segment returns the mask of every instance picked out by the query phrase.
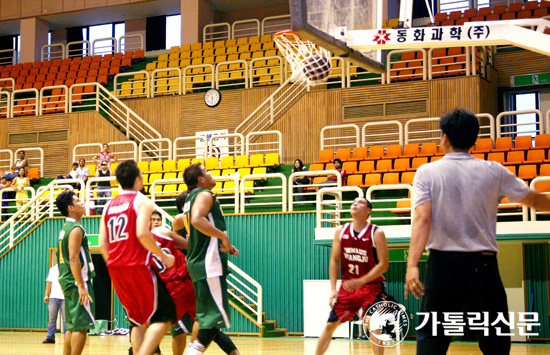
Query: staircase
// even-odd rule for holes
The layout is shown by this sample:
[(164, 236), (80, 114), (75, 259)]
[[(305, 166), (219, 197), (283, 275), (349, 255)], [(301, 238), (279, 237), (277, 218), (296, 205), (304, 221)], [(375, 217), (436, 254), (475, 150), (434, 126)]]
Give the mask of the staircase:
[(309, 90), (309, 86), (294, 84), (292, 84), (289, 78), (269, 97), (254, 111), (235, 129), (235, 133), (239, 133), (245, 136), (249, 133), (262, 131), (268, 129), (278, 119), (302, 97), (305, 92)]
[(261, 323), (258, 323), (256, 319), (256, 313), (250, 310), (250, 308), (256, 310), (256, 305), (250, 304), (243, 305), (245, 301), (245, 296), (237, 296), (235, 289), (228, 289), (229, 299), (229, 304), (245, 317), (248, 319), (260, 329), (260, 337), (270, 338), (273, 337), (283, 337), (287, 335), (287, 330), (285, 329), (277, 328), (277, 322), (270, 320), (266, 320), (266, 316), (265, 312), (261, 312)]

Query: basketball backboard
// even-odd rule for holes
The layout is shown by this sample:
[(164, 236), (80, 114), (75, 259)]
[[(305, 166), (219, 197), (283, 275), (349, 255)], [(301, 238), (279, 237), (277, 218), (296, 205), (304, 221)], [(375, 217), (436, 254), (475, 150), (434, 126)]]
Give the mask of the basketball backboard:
[(353, 63), (362, 67), (374, 73), (385, 73), (385, 65), (378, 61), (374, 49), (363, 53), (348, 46), (345, 39), (348, 31), (363, 30), (369, 30), (381, 28), (382, 14), (379, 0), (289, 0), (292, 29), (302, 37), (330, 51), (336, 56), (346, 58)]

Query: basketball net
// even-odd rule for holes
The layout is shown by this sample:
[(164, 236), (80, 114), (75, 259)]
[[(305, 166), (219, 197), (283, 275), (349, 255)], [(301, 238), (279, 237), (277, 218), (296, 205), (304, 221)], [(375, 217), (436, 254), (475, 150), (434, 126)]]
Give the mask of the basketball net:
[(303, 42), (299, 35), (292, 31), (288, 30), (279, 32), (273, 35), (273, 39), (291, 67), (292, 74), (290, 79), (294, 82), (303, 85), (317, 85), (326, 81), (330, 75), (331, 71), (331, 53), (327, 50), (307, 40)]

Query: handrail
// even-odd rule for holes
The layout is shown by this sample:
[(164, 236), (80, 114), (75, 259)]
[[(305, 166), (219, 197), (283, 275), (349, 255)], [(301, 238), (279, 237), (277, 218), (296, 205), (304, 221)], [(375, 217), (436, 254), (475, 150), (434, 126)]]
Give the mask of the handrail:
[[(229, 134), (211, 135), (208, 140), (208, 157), (214, 156), (214, 148), (216, 147), (220, 149), (227, 148), (227, 154), (235, 156), (239, 155), (243, 155), (245, 151), (244, 136), (239, 133), (232, 133), (234, 134)], [(214, 142), (215, 140), (221, 140), (226, 138), (228, 144), (215, 146)], [(234, 144), (229, 143), (231, 138), (233, 138)]]
[[(159, 95), (173, 94), (182, 95), (182, 72), (180, 68), (165, 68), (163, 69), (157, 69), (152, 72), (151, 81), (151, 98)], [(165, 81), (165, 83), (160, 84), (159, 81)], [(171, 87), (175, 87), (176, 89), (171, 89)], [(175, 73), (176, 75), (171, 74)]]
[[(91, 54), (92, 56), (97, 55), (102, 55), (107, 54), (116, 53), (118, 47), (117, 46), (117, 41), (115, 37), (107, 37), (105, 38), (101, 38), (93, 40), (91, 48)], [(96, 45), (96, 43), (103, 42), (107, 42), (105, 41), (110, 41), (111, 45)], [(105, 51), (101, 49), (109, 49)]]
[[(266, 154), (270, 152), (277, 152), (281, 158), (282, 154), (282, 133), (277, 130), (270, 130), (272, 131), (252, 132), (248, 133), (245, 138), (245, 155), (259, 154), (260, 153)], [(277, 141), (275, 142), (270, 141), (266, 142), (251, 142), (255, 136), (264, 136), (273, 135), (273, 134), (277, 136)], [(276, 148), (267, 148), (263, 149), (259, 148), (257, 149), (253, 149), (252, 146), (264, 146), (266, 145), (276, 145)]]
[[(13, 90), (12, 94), (12, 99), (10, 103), (10, 110), (11, 114), (15, 116), (17, 112), (18, 113), (25, 114), (31, 113), (38, 116), (39, 98), (39, 92), (35, 87), (30, 89)], [(36, 100), (34, 104), (27, 104), (26, 102), (23, 104), (19, 104), (18, 98), (16, 101), (16, 95), (22, 94), (26, 98), (21, 100), (27, 101), (30, 93), (34, 95), (32, 99)], [(21, 110), (14, 111), (15, 108), (21, 108)]]
[[(93, 186), (96, 188), (92, 188), (92, 184), (95, 183), (105, 181), (110, 181), (108, 182), (116, 181), (116, 177), (112, 171), (113, 175), (104, 177), (97, 177), (93, 176), (89, 177), (85, 184), (85, 197), (84, 199), (85, 203), (86, 215), (89, 216), (92, 205), (94, 206), (94, 210), (97, 210), (98, 207), (103, 207), (106, 203), (101, 206), (96, 205), (94, 201), (103, 200), (110, 200), (114, 198), (112, 195), (110, 198), (101, 198), (93, 197), (93, 191), (97, 191), (97, 186)], [(111, 192), (119, 188), (113, 187), (111, 183), (111, 188), (105, 191)]]
[[(43, 61), (58, 59), (64, 59), (65, 57), (66, 50), (65, 48), (65, 44), (61, 43), (55, 43), (57, 44), (46, 45), (42, 46), (41, 51), (41, 61), (45, 62)], [(53, 49), (56, 48), (56, 50)]]
[(285, 30), (289, 30), (292, 28), (290, 20), (290, 14), (288, 15), (282, 15), (265, 17), (261, 23), (261, 35), (272, 34)]
[[(228, 276), (227, 284), (232, 287), (228, 287), (228, 292), (232, 294), (236, 300), (244, 305), (251, 312), (256, 315), (256, 321), (260, 326), (263, 322), (263, 289), (261, 285), (255, 280), (235, 265), (232, 262), (228, 261), (228, 266), (232, 272)], [(238, 282), (251, 293), (256, 296), (256, 300), (251, 297), (241, 290), (237, 286), (232, 280), (234, 280)], [(243, 278), (257, 289), (256, 292), (249, 287), (236, 278), (234, 274), (237, 274)], [(256, 309), (251, 307), (237, 296), (242, 295), (256, 306)], [(236, 294), (231, 291), (231, 288), (242, 292), (240, 294)]]
[[(263, 206), (274, 205), (276, 206), (281, 205), (283, 213), (287, 211), (287, 193), (286, 187), (287, 183), (287, 179), (285, 175), (281, 173), (273, 173), (269, 174), (253, 174), (242, 176), (240, 183), (240, 213), (245, 213), (245, 206)], [(246, 182), (262, 179), (267, 179), (270, 178), (281, 178), (281, 185), (256, 187), (252, 186), (246, 186)], [(267, 202), (255, 203), (251, 202), (252, 199), (266, 197), (266, 196), (273, 197), (281, 197), (281, 202)], [(260, 190), (264, 191), (269, 190), (281, 190), (281, 194), (268, 194), (256, 195), (254, 191)], [(246, 195), (247, 190), (252, 190), (253, 195)], [(245, 203), (247, 198), (250, 202)]]
[[(67, 43), (66, 47), (66, 51), (65, 58), (78, 57), (83, 56), (81, 57), (89, 56), (91, 52), (91, 48), (90, 43), (88, 40), (84, 40), (80, 41), (76, 41)], [(78, 45), (80, 44), (82, 48), (72, 49), (70, 49), (71, 44), (72, 45)]]
[[(219, 200), (226, 200), (233, 199), (234, 201), (233, 205), (235, 214), (239, 213), (239, 202), (240, 204), (239, 195), (240, 191), (239, 190), (239, 180), (236, 173), (231, 175), (219, 176), (215, 176), (213, 177), (217, 184), (212, 190)], [(218, 187), (218, 182), (233, 182), (233, 188), (227, 188), (223, 187), (223, 188)], [(225, 195), (231, 195), (226, 197)]]
[[(294, 204), (300, 204), (294, 201), (294, 196), (297, 195), (305, 196), (318, 194), (319, 191), (331, 188), (333, 186), (326, 186), (326, 183), (316, 184), (312, 183), (307, 185), (295, 186), (293, 184), (294, 177), (307, 177), (314, 176), (312, 177), (320, 176), (324, 177), (335, 176), (337, 180), (333, 183), (339, 188), (342, 187), (342, 176), (337, 170), (332, 169), (328, 170), (303, 171), (297, 172), (291, 174), (288, 179), (288, 195), (289, 207), (288, 211), (292, 212)], [(294, 193), (294, 189), (299, 187), (306, 187), (318, 189), (318, 192), (304, 193), (298, 194)]]
[[(360, 137), (359, 127), (354, 124), (342, 124), (340, 125), (326, 126), (321, 129), (320, 136), (320, 144), (321, 150), (329, 148), (340, 147), (359, 147), (361, 142)], [(355, 131), (355, 135), (328, 137), (324, 136), (326, 132), (332, 130), (338, 130), (342, 132), (347, 128), (351, 128)], [(325, 142), (329, 141), (333, 141), (336, 140), (336, 144), (329, 144)], [(347, 143), (349, 139), (351, 142)]]
[[(5, 192), (15, 192), (16, 190), (12, 187), (7, 187), (0, 190), (0, 221), (4, 215), (4, 210), (8, 208), (3, 206), (3, 202), (18, 201), (20, 201), (20, 199), (16, 198), (11, 199), (9, 198), (4, 199), (3, 196)], [(26, 201), (30, 201), (36, 194), (36, 192), (34, 188), (30, 187), (24, 187), (23, 191), (31, 192), (31, 195), (29, 199), (28, 195), (27, 193), (27, 198), (22, 200)], [(24, 207), (23, 206), (19, 206), (15, 208), (18, 210)], [(6, 215), (10, 215), (7, 212)]]
[[(17, 52), (13, 49), (5, 49), (0, 51), (0, 65), (8, 65), (10, 64), (15, 65), (17, 62)], [(2, 55), (4, 53), (11, 53), (11, 56), (9, 57)]]
[[(196, 157), (200, 154), (204, 160), (208, 155), (208, 141), (205, 137), (199, 136), (193, 136), (191, 137), (179, 137), (174, 140), (173, 145), (173, 151), (172, 156), (174, 160), (188, 158), (192, 159)], [(178, 143), (183, 142), (190, 142), (194, 142), (193, 146), (189, 147), (184, 147), (182, 148), (178, 147)], [(191, 152), (187, 154), (180, 154), (179, 151), (186, 151), (191, 149)]]
[[(0, 154), (8, 154), (9, 156), (8, 160), (4, 159), (0, 159), (0, 170), (4, 171), (5, 170), (11, 170), (12, 165), (14, 162), (13, 156), (13, 152), (9, 149), (2, 149), (4, 150), (0, 150)], [(3, 163), (7, 161), (7, 165)]]
[[(142, 70), (143, 71), (124, 73), (120, 73), (114, 76), (113, 92), (116, 97), (123, 98), (127, 98), (138, 97), (142, 94), (134, 94), (132, 89), (134, 88), (133, 85), (137, 83), (141, 83), (145, 84), (140, 87), (145, 89), (145, 96), (150, 99), (151, 95), (150, 74), (148, 71)], [(127, 81), (121, 82), (119, 88), (119, 78), (124, 77), (132, 77), (141, 76), (142, 74), (146, 78), (142, 79), (138, 79), (131, 82)], [(130, 93), (126, 94), (127, 90)]]
[[(373, 195), (375, 191), (386, 190), (408, 190), (411, 197), (413, 190), (412, 185), (406, 184), (389, 184), (385, 185), (375, 185), (368, 188), (365, 195), (366, 199), (372, 203), (383, 202), (396, 202), (403, 199), (399, 197), (397, 198), (373, 199)], [(412, 221), (414, 214), (414, 209), (411, 207), (410, 216), (404, 216), (376, 217), (371, 217), (372, 220), (405, 220)], [(395, 208), (373, 208), (373, 210), (384, 212), (395, 210)], [(405, 200), (411, 201), (410, 197)]]
[[(249, 63), (249, 87), (254, 87), (254, 83), (257, 86), (264, 85), (268, 85), (275, 84), (282, 85), (285, 78), (284, 70), (285, 68), (285, 62), (284, 57), (278, 56), (270, 56), (266, 57), (253, 58)], [(279, 65), (274, 65), (268, 66), (269, 63), (273, 61), (273, 60), (277, 61)], [(255, 66), (258, 62), (262, 63), (258, 66)], [(273, 78), (270, 77), (273, 73)], [(278, 79), (275, 78), (278, 74)], [(253, 80), (257, 78), (257, 81)]]
[[(531, 110), (510, 111), (506, 111), (499, 113), (495, 119), (496, 123), (496, 138), (499, 138), (504, 135), (507, 136), (514, 135), (518, 133), (518, 127), (523, 126), (529, 126), (534, 125), (539, 127), (532, 131), (522, 131), (522, 133), (528, 133), (543, 134), (543, 128), (541, 123), (543, 122), (543, 115), (541, 111), (537, 109), (529, 109)], [(536, 114), (537, 118), (534, 122), (524, 123), (511, 123), (501, 124), (501, 118), (507, 116), (520, 115), (523, 114)], [(504, 128), (507, 132), (502, 132)]]
[[(10, 90), (12, 93), (15, 89), (15, 79), (11, 78), (0, 78), (0, 84), (1, 82), (5, 82), (7, 81), (11, 83), (11, 87), (7, 88), (6, 89), (6, 90)], [(6, 91), (5, 94), (8, 94)], [(4, 85), (3, 87), (5, 87)], [(4, 92), (3, 90), (2, 92)]]
[[(65, 85), (57, 85), (55, 86), (51, 86), (43, 87), (40, 91), (39, 113), (37, 114), (42, 115), (48, 112), (57, 110), (57, 107), (50, 108), (47, 106), (54, 104), (63, 104), (63, 112), (68, 112), (69, 102), (69, 88)], [(62, 94), (57, 95), (53, 95), (53, 90), (62, 88)], [(44, 98), (54, 99), (54, 101), (50, 101), (44, 102)], [(52, 91), (52, 94), (48, 95), (44, 95), (46, 91)]]
[[(164, 160), (168, 160), (172, 159), (172, 141), (167, 138), (159, 138), (157, 139), (146, 139), (140, 142), (139, 145), (138, 157), (139, 161), (152, 160), (157, 159)], [(167, 143), (167, 148), (163, 148), (163, 143)]]
[[(121, 131), (125, 133), (127, 137), (136, 141), (140, 142), (145, 139), (162, 138), (160, 133), (154, 129), (151, 125), (144, 120), (120, 100), (98, 83), (90, 83), (86, 84), (75, 84), (70, 87), (70, 96), (73, 97), (74, 90), (80, 87), (92, 86), (96, 89), (94, 91), (95, 97), (92, 104), (86, 107), (94, 107), (98, 112), (107, 114), (112, 121), (119, 126)], [(68, 106), (71, 113), (73, 110), (73, 98)], [(80, 107), (84, 107), (83, 103)]]
[[(550, 176), (541, 176), (534, 178), (531, 182), (529, 186), (531, 190), (536, 191), (537, 191), (535, 187), (539, 182), (546, 182), (550, 184)], [(530, 212), (530, 220), (532, 221), (536, 221), (537, 219), (537, 214), (547, 214), (550, 212), (542, 212), (544, 211), (537, 212), (536, 208), (531, 207), (529, 208)], [(523, 206), (524, 213), (526, 209), (525, 205), (521, 205)], [(542, 192), (543, 194), (547, 195), (550, 193), (546, 192)], [(524, 214), (524, 216), (524, 222), (526, 219)]]
[[(388, 53), (387, 58), (388, 65), (387, 66), (386, 78), (388, 83), (392, 82), (392, 72), (402, 70), (403, 68), (396, 69), (392, 68), (391, 64), (396, 63), (391, 61), (392, 57), (398, 54), (414, 52), (418, 52), (422, 53), (422, 58), (416, 58), (409, 61), (404, 61), (402, 60), (398, 62), (405, 62), (407, 65), (407, 69), (412, 69), (412, 73), (408, 75), (398, 76), (394, 76), (393, 78), (405, 77), (408, 79), (413, 78), (418, 74), (415, 74), (415, 69), (422, 69), (422, 79), (426, 81), (427, 75), (427, 54), (426, 50), (422, 48), (412, 49), (393, 50)], [(421, 66), (408, 66), (409, 62), (417, 62), (421, 61)]]
[[(116, 157), (118, 161), (122, 161), (132, 159), (138, 161), (138, 145), (133, 141), (115, 141), (106, 143), (110, 146), (112, 152), (117, 154)], [(84, 158), (86, 161), (91, 160), (102, 150), (103, 143), (97, 143), (78, 144), (73, 147), (72, 158), (72, 162), (78, 162), (80, 158)], [(114, 151), (113, 147), (120, 146), (123, 145), (131, 145), (131, 151)], [(92, 147), (98, 147), (91, 153), (82, 153), (78, 154), (77, 149), (87, 148), (91, 148)], [(130, 157), (120, 157), (120, 155), (124, 155), (129, 153)], [(90, 149), (86, 150), (90, 152)]]
[[(362, 127), (362, 146), (365, 146), (379, 144), (393, 144), (397, 143), (398, 144), (403, 145), (403, 124), (399, 121), (395, 120), (393, 121), (371, 122), (366, 123)], [(385, 131), (384, 133), (374, 133), (367, 135), (367, 131), (368, 127), (377, 126), (392, 126), (397, 125), (397, 133), (393, 133)], [(376, 137), (384, 137), (398, 134), (398, 139), (397, 141), (389, 139), (390, 140), (382, 140), (368, 141), (367, 137), (371, 138)]]
[[(215, 81), (216, 89), (220, 89), (221, 87), (242, 86), (244, 81), (244, 88), (249, 88), (249, 77), (248, 62), (245, 60), (237, 60), (233, 61), (220, 62), (216, 64), (215, 71)], [(222, 74), (227, 74), (227, 78), (221, 78)], [(225, 81), (230, 81), (230, 84), (221, 84)], [(228, 70), (221, 70), (222, 66)], [(233, 68), (233, 66), (240, 66), (237, 68)], [(239, 74), (241, 75), (232, 75), (235, 73)]]
[[(231, 28), (231, 24), (227, 22), (217, 23), (205, 25), (203, 28), (203, 36), (204, 42), (208, 42), (222, 40), (227, 40), (232, 38)], [(217, 29), (222, 27), (222, 30)], [(210, 28), (212, 30), (209, 32)]]
[[(12, 96), (8, 92), (4, 91), (0, 91), (0, 113), (0, 117), (5, 118), (7, 118), (12, 117), (11, 112), (11, 100)], [(13, 82), (12, 87), (13, 88), (15, 84), (15, 82), (12, 78), (8, 78)], [(2, 81), (9, 81), (6, 79), (0, 79), (0, 83)], [(6, 110), (5, 112), (1, 112), (4, 108)]]
[[(128, 51), (143, 50), (144, 48), (144, 39), (142, 34), (129, 34), (131, 35), (126, 35), (122, 36), (119, 38), (118, 47), (118, 52), (123, 53), (127, 52)], [(139, 45), (135, 47), (134, 46), (133, 42), (129, 43), (128, 39), (135, 39), (137, 38), (138, 39), (137, 43), (139, 43)]]
[[(342, 187), (328, 187), (321, 189), (317, 192), (316, 205), (316, 229), (323, 228), (323, 223), (329, 223), (333, 225), (340, 225), (341, 221), (351, 221), (351, 218), (345, 219), (340, 218), (340, 212), (349, 212), (342, 209), (342, 205), (345, 203), (350, 203), (353, 201), (346, 201), (342, 200), (342, 192), (357, 192), (358, 197), (365, 197), (362, 189), (356, 186), (344, 186)], [(329, 206), (335, 204), (335, 208), (331, 210), (326, 210), (322, 208), (325, 206)], [(335, 198), (335, 200), (325, 200), (325, 194)], [(324, 219), (323, 215), (328, 214), (331, 219)]]
[(246, 134), (253, 131), (261, 131), (269, 127), (296, 101), (308, 90), (307, 86), (296, 84), (292, 84), (289, 78), (255, 110), (235, 128), (235, 133), (239, 133)]
[(245, 20), (239, 20), (232, 23), (231, 28), (232, 38), (238, 38), (256, 36), (260, 36), (261, 28), (260, 21), (257, 19), (247, 19)]
[[(188, 85), (194, 86), (196, 84), (201, 85), (199, 89), (215, 88), (215, 67), (211, 64), (203, 64), (199, 65), (191, 65), (187, 66), (183, 69), (183, 73), (182, 86), (183, 84), (182, 93), (186, 95)], [(201, 74), (194, 74), (192, 70), (197, 69)], [(210, 80), (207, 78), (210, 77)]]

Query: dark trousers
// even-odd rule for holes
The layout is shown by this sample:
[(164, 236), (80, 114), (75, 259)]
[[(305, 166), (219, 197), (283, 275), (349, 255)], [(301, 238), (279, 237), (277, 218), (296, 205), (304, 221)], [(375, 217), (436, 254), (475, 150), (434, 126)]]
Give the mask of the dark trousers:
[[(502, 333), (510, 333), (509, 326), (502, 322), (494, 326), (490, 326), (496, 319), (499, 312), (503, 314), (508, 322), (508, 310), (506, 293), (499, 274), (496, 255), (483, 255), (490, 253), (472, 252), (448, 252), (432, 250), (429, 255), (424, 283), (425, 289), (425, 294), (422, 299), (421, 312), (437, 312), (437, 322), (445, 320), (442, 312), (489, 312), (488, 336), (484, 335), (482, 330), (476, 331), (480, 349), (485, 354), (505, 355), (510, 353), (510, 336), (498, 336), (496, 327), (500, 327)], [(417, 355), (433, 355), (446, 354), (452, 337), (444, 335), (444, 328), (442, 324), (437, 325), (437, 336), (433, 335), (432, 322), (433, 318), (431, 314), (428, 323), (417, 331)], [(468, 323), (469, 316), (464, 313), (464, 322)], [(424, 321), (419, 318), (419, 325)]]

